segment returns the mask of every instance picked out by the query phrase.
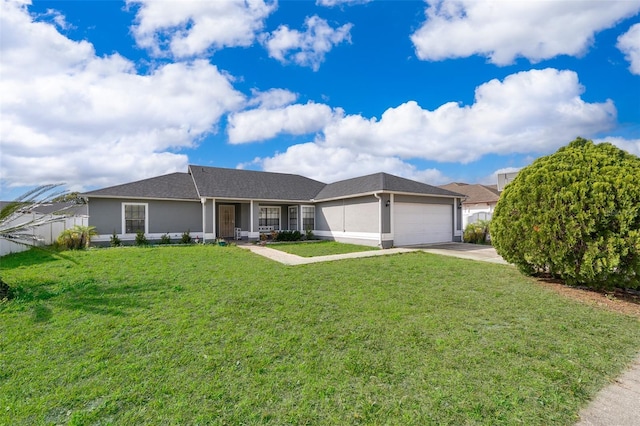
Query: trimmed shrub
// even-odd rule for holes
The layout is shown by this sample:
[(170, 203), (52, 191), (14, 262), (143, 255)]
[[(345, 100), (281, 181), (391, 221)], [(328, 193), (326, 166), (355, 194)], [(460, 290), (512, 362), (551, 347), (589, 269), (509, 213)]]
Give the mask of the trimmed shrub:
[(166, 233), (161, 236), (159, 243), (160, 244), (166, 245), (167, 244), (171, 244), (171, 239), (168, 233)]
[(188, 230), (182, 234), (181, 239), (181, 243), (184, 244), (191, 244), (193, 241), (192, 236), (191, 238), (190, 231)]
[(305, 239), (307, 240), (311, 240), (315, 238), (315, 236), (311, 228), (309, 226), (305, 231)]
[(114, 231), (110, 238), (110, 246), (113, 247), (117, 247), (121, 246), (121, 240), (117, 235), (115, 231)]
[(142, 230), (138, 230), (136, 234), (135, 240), (135, 244), (138, 246), (143, 246), (148, 245), (148, 241), (143, 231)]
[(640, 288), (640, 158), (619, 149), (609, 143), (595, 144), (582, 138), (578, 138), (552, 155), (540, 158), (519, 172), (516, 178), (504, 190), (496, 207), (491, 225), (492, 242), (501, 256), (527, 274), (545, 273), (563, 279), (569, 284), (601, 288), (616, 286)]
[(468, 224), (465, 229), (463, 235), (463, 241), (467, 243), (480, 244), (486, 244), (488, 240), (489, 232), (489, 222), (487, 221), (481, 220), (476, 222)]
[(303, 235), (301, 232), (296, 230), (292, 231), (288, 230), (283, 230), (285, 231), (280, 231), (277, 235), (275, 239), (275, 241), (299, 241), (302, 239)]

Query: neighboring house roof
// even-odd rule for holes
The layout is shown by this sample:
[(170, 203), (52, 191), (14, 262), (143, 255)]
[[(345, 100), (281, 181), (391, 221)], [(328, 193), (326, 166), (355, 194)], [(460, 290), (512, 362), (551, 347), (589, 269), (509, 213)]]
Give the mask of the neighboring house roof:
[(360, 194), (369, 194), (377, 192), (384, 192), (407, 193), (436, 196), (456, 197), (462, 195), (455, 192), (404, 178), (384, 173), (378, 173), (369, 175), (345, 180), (326, 185), (315, 197), (316, 200), (322, 200), (347, 197)]
[(92, 197), (144, 198), (175, 199), (199, 199), (191, 175), (187, 173), (174, 173), (147, 179), (88, 192), (81, 195)]
[(78, 204), (73, 201), (66, 202), (58, 202), (42, 204), (33, 210), (38, 213), (45, 214), (61, 213), (67, 215), (81, 216), (82, 215), (88, 215), (88, 204)]
[[(52, 202), (38, 205), (37, 207), (30, 209), (27, 202), (21, 210), (43, 214), (60, 213), (66, 215), (71, 215), (75, 216), (88, 215), (88, 208), (87, 204), (77, 204), (71, 200), (67, 202)], [(14, 201), (0, 201), (0, 209), (5, 207), (7, 205), (14, 203)]]
[(470, 184), (453, 182), (449, 184), (440, 186), (440, 188), (464, 194), (466, 197), (462, 204), (492, 203), (496, 203), (499, 199), (500, 194), (497, 189), (497, 185), (492, 185)]
[(235, 169), (207, 167), (191, 165), (189, 169), (201, 197), (252, 199), (310, 201), (327, 184), (298, 175)]

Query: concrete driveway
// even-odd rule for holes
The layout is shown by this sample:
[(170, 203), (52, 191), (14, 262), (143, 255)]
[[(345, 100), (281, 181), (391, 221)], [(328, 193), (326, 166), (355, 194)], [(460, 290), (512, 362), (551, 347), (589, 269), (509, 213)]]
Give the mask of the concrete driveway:
[(498, 255), (494, 247), (486, 245), (482, 245), (465, 243), (442, 243), (440, 244), (435, 244), (415, 246), (410, 246), (406, 248), (419, 249), (431, 253), (452, 256), (467, 259), (503, 264), (509, 264), (503, 258)]

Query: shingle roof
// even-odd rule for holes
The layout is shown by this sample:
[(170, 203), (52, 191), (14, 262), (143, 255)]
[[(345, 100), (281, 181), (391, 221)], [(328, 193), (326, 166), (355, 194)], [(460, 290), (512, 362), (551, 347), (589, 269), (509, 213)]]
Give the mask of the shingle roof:
[(279, 200), (310, 201), (326, 184), (300, 175), (222, 168), (207, 167), (192, 165), (188, 167), (197, 186), (199, 194), (204, 197), (249, 199)]
[(385, 173), (378, 173), (327, 184), (299, 175), (235, 169), (220, 168), (191, 165), (188, 173), (174, 173), (88, 192), (82, 195), (92, 197), (180, 199), (184, 200), (197, 199), (201, 197), (218, 198), (301, 201), (324, 200), (378, 192), (391, 192), (450, 197), (462, 196), (461, 194), (445, 189)]
[(92, 197), (117, 197), (140, 198), (181, 199), (198, 199), (198, 197), (192, 177), (187, 173), (173, 173), (152, 178), (110, 187), (88, 192), (82, 195)]
[(383, 192), (412, 193), (426, 195), (453, 197), (460, 196), (460, 194), (444, 189), (408, 179), (385, 173), (378, 173), (345, 180), (326, 185), (314, 198), (318, 200), (346, 197), (359, 194), (368, 194), (376, 192)]
[(497, 202), (500, 196), (496, 185), (492, 185), (470, 184), (453, 182), (449, 184), (440, 186), (441, 188), (461, 193), (468, 197), (462, 202), (466, 204), (483, 203), (493, 203)]

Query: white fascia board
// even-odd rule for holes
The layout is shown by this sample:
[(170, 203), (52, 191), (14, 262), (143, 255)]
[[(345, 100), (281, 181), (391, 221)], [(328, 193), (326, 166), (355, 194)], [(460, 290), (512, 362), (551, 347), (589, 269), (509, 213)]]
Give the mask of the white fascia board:
[(88, 199), (95, 198), (103, 199), (126, 200), (136, 200), (159, 201), (171, 201), (192, 202), (200, 202), (200, 198), (196, 199), (186, 199), (168, 198), (146, 197), (119, 196), (94, 195), (86, 196)]
[(343, 196), (321, 199), (320, 200), (316, 199), (313, 200), (314, 203), (319, 203), (338, 200), (349, 199), (370, 196), (374, 196), (374, 194), (382, 195), (383, 194), (388, 194), (414, 196), (455, 199), (456, 198), (463, 198), (459, 195), (450, 195), (430, 194), (426, 194), (410, 192), (406, 192), (390, 191), (383, 190), (379, 191), (373, 191), (365, 193), (361, 193)]

